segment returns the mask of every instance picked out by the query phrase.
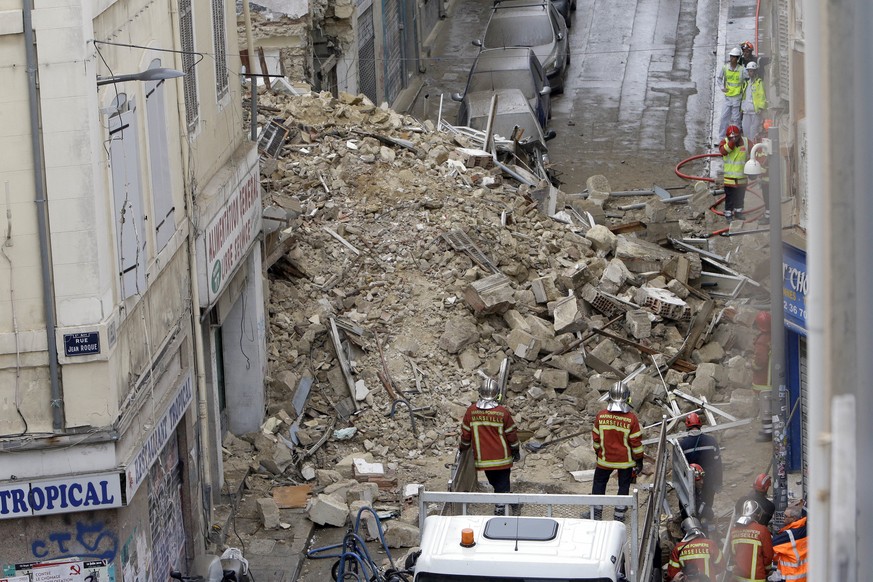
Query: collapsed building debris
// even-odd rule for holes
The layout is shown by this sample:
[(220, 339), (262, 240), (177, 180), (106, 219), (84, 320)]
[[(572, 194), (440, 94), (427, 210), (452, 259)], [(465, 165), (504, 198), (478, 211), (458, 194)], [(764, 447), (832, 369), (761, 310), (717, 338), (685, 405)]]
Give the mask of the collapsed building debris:
[[(486, 162), (462, 133), (446, 133), (353, 95), (300, 95), (261, 95), (277, 123), (290, 130), (275, 159), (262, 166), (266, 207), (283, 209), (286, 238), (275, 242), (281, 255), (267, 268), (270, 276), (269, 369), (269, 432), (242, 437), (252, 446), (226, 450), (229, 457), (247, 457), (251, 488), (306, 486), (310, 518), (317, 523), (343, 525), (355, 506), (398, 498), (405, 484), (421, 482), (446, 469), (437, 460), (456, 450), (461, 416), (474, 397), (478, 372), (501, 378), (501, 387), (533, 454), (553, 459), (556, 480), (592, 469), (595, 463), (586, 431), (611, 385), (626, 380), (643, 425), (656, 426), (666, 412), (674, 424), (693, 409), (736, 423), (753, 411), (746, 396), (748, 365), (741, 355), (752, 346), (741, 322), (753, 308), (739, 303), (726, 312), (706, 288), (703, 262), (716, 260), (686, 247), (670, 248), (594, 223), (605, 216), (579, 206), (580, 200), (556, 190), (547, 214), (533, 196), (534, 190)], [(589, 199), (608, 204), (609, 187), (603, 176), (589, 182)], [(372, 494), (349, 498), (354, 483), (375, 484)], [(263, 502), (264, 524), (277, 525), (271, 503)], [(589, 224), (556, 218), (561, 210), (570, 210)], [(660, 200), (653, 200), (645, 215), (660, 218)], [(336, 428), (354, 427), (342, 441), (333, 435)]]

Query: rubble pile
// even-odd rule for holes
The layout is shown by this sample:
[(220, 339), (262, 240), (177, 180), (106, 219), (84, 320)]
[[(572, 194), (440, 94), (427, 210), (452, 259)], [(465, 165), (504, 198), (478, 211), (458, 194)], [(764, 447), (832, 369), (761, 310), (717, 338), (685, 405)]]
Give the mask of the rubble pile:
[[(288, 132), (275, 158), (262, 162), (269, 247), (269, 415), (260, 433), (225, 442), (226, 469), (250, 473), (248, 487), (264, 492), (279, 484), (311, 487), (308, 515), (314, 522), (342, 526), (356, 508), (382, 498), (401, 499), (406, 484), (446, 479), (445, 460), (454, 456), (463, 412), (475, 398), (480, 372), (493, 377), (508, 363), (507, 402), (524, 437), (546, 442), (588, 429), (610, 386), (646, 365), (646, 370), (629, 381), (634, 406), (644, 427), (694, 409), (710, 412), (709, 404), (740, 418), (755, 414), (746, 354), (755, 336), (749, 326), (757, 312), (733, 299), (713, 297), (698, 285), (707, 266), (698, 253), (677, 251), (629, 234), (617, 234), (603, 224), (602, 203), (563, 193), (544, 183), (537, 189), (515, 182), (476, 151), (479, 144), (369, 102), (364, 96), (309, 94), (301, 96), (261, 95), (263, 124), (278, 123)], [(573, 481), (571, 473), (595, 467), (589, 436), (584, 434), (528, 455), (547, 481)], [(264, 501), (264, 525), (281, 526), (270, 502)], [(590, 192), (609, 189), (604, 177), (589, 180)], [(572, 219), (559, 219), (562, 208)]]

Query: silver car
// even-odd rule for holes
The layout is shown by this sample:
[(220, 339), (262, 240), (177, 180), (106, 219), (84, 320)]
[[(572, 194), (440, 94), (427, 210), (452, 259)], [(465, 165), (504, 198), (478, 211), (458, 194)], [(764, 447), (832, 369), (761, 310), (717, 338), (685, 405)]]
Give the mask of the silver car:
[(463, 94), (457, 93), (452, 94), (452, 99), (462, 103), (458, 116), (459, 120), (466, 118), (464, 96), (469, 93), (514, 88), (521, 90), (534, 110), (541, 126), (545, 128), (551, 115), (550, 88), (544, 71), (537, 57), (529, 47), (509, 47), (481, 50), (470, 70), (466, 87)]
[(495, 48), (515, 46), (522, 46), (531, 48), (539, 59), (546, 74), (553, 92), (558, 93), (563, 91), (563, 80), (570, 57), (566, 23), (550, 0), (501, 0), (494, 5), (483, 39), (473, 43), (484, 48)]

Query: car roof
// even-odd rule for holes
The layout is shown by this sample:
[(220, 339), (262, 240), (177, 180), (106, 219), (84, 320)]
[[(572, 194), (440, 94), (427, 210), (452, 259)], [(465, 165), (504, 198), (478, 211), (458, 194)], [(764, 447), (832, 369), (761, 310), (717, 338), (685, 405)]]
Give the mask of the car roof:
[(473, 69), (478, 71), (485, 63), (492, 70), (505, 70), (530, 69), (529, 61), (533, 51), (530, 47), (496, 47), (481, 50), (477, 57)]

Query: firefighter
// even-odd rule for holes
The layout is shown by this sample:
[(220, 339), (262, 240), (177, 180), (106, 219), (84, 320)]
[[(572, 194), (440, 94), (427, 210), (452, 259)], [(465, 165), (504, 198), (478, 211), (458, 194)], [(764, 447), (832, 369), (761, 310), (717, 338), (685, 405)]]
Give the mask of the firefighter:
[[(608, 481), (613, 470), (617, 470), (618, 480), (618, 495), (629, 495), (631, 481), (634, 476), (634, 470), (638, 474), (642, 473), (643, 459), (642, 431), (638, 418), (629, 405), (629, 389), (619, 381), (610, 389), (608, 406), (596, 415), (592, 431), (592, 442), (597, 461), (593, 479), (592, 494), (605, 495)], [(614, 510), (614, 520), (624, 522), (626, 507), (618, 506)], [(594, 507), (594, 518), (599, 520), (602, 516), (602, 507)]]
[(724, 181), (724, 217), (729, 223), (733, 220), (745, 220), (743, 209), (746, 189), (748, 181), (744, 171), (744, 167), (751, 149), (749, 141), (742, 133), (739, 125), (731, 124), (725, 131), (724, 136), (719, 145), (719, 151), (723, 159)]
[[(513, 462), (520, 460), (520, 451), (517, 430), (510, 411), (496, 401), (499, 391), (497, 383), (492, 378), (484, 378), (479, 390), (479, 400), (468, 407), (463, 418), (459, 448), (463, 451), (473, 447), (476, 468), (485, 472), (486, 477), (496, 493), (510, 493), (510, 475)], [(499, 504), (495, 506), (495, 515), (505, 515), (505, 505)]]
[(710, 435), (702, 433), (702, 423), (698, 414), (693, 412), (686, 417), (685, 422), (689, 434), (679, 439), (679, 445), (683, 452), (688, 463), (700, 465), (706, 473), (700, 492), (700, 497), (696, 500), (697, 514), (699, 518), (705, 522), (710, 522), (713, 518), (713, 502), (715, 494), (722, 487), (723, 469), (720, 448), (715, 438)]
[(766, 582), (768, 574), (772, 569), (774, 553), (771, 535), (768, 529), (760, 523), (762, 509), (754, 500), (748, 500), (743, 503), (742, 514), (736, 521), (730, 533), (730, 543), (733, 565), (733, 578), (735, 582)]
[[(718, 545), (704, 534), (701, 523), (697, 518), (688, 517), (681, 524), (682, 530), (685, 534), (681, 541), (675, 545), (671, 553), (667, 574), (667, 579), (674, 582), (702, 574), (712, 580), (721, 574), (724, 568), (723, 555)], [(677, 575), (684, 574), (684, 578)]]
[(777, 569), (783, 580), (794, 582), (807, 582), (807, 558), (808, 554), (807, 539), (807, 515), (801, 499), (790, 502), (784, 513), (786, 525), (772, 539)]
[(756, 502), (760, 508), (760, 513), (757, 515), (758, 523), (768, 527), (775, 511), (775, 505), (767, 496), (770, 487), (772, 482), (771, 476), (765, 473), (761, 473), (755, 479), (752, 490), (748, 494), (737, 501), (736, 510), (736, 514), (742, 514), (743, 506), (745, 502), (750, 500)]

